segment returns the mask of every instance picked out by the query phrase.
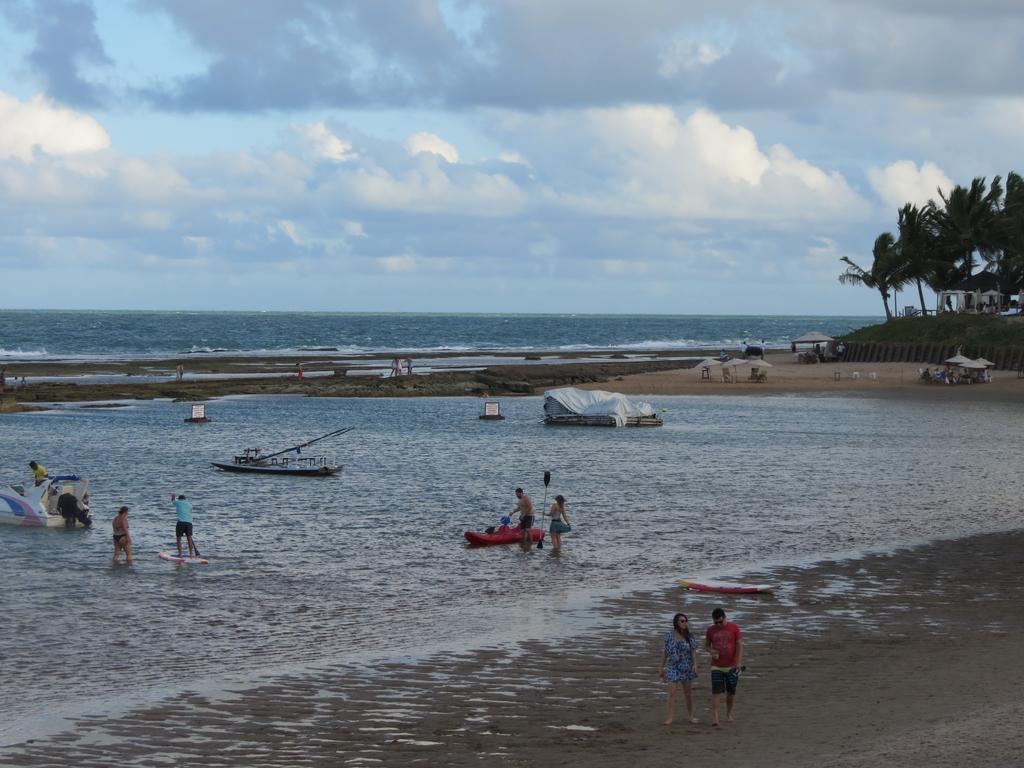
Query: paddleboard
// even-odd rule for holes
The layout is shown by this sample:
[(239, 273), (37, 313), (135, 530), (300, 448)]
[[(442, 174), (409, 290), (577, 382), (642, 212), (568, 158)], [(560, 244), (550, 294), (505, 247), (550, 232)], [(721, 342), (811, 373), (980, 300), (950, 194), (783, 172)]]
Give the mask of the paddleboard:
[(179, 564), (191, 563), (194, 564), (207, 564), (210, 562), (206, 559), (201, 557), (191, 557), (187, 555), (179, 556), (176, 551), (162, 551), (158, 553), (160, 559)]
[(710, 581), (701, 581), (686, 579), (682, 579), (679, 583), (690, 590), (702, 592), (730, 594), (751, 594), (770, 593), (774, 590), (774, 586), (761, 584), (750, 584)]

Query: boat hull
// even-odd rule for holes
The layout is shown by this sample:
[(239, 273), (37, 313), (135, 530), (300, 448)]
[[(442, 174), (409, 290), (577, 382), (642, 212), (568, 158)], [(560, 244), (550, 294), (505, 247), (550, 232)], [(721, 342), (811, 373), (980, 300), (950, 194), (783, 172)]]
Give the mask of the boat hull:
[(251, 464), (240, 464), (211, 462), (213, 466), (224, 471), (237, 473), (324, 477), (338, 474), (342, 471), (342, 466), (321, 466), (309, 468), (295, 467), (289, 467), (278, 465), (271, 465), (263, 466)]
[[(472, 531), (466, 531), (463, 536), (471, 546), (486, 546), (518, 543), (520, 539), (520, 532), (518, 528), (504, 528), (492, 533)], [(533, 527), (531, 534), (532, 541), (541, 541), (544, 537), (544, 531)]]
[[(87, 494), (87, 482), (67, 476), (66, 477), (48, 478), (39, 486), (15, 489), (11, 486), (0, 486), (0, 525), (39, 528), (86, 528), (87, 526), (78, 520), (74, 520), (71, 525), (67, 525), (65, 519), (56, 511), (56, 495), (49, 492), (50, 484), (55, 482), (57, 488), (70, 487), (80, 500)], [(86, 518), (91, 524), (91, 516), (86, 508)]]

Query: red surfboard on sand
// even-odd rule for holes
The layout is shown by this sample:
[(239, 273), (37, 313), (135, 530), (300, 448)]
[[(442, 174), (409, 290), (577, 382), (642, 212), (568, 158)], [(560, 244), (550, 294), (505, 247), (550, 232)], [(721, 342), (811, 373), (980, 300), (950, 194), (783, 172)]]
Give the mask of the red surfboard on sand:
[[(518, 528), (503, 526), (491, 533), (472, 531), (465, 531), (464, 536), (471, 545), (480, 546), (518, 543), (520, 539), (520, 532)], [(544, 531), (534, 527), (531, 531), (532, 541), (540, 541), (544, 536)]]
[(686, 579), (682, 579), (679, 583), (688, 589), (700, 592), (731, 594), (752, 594), (771, 593), (774, 589), (773, 585), (755, 584), (748, 584), (712, 581), (701, 581)]

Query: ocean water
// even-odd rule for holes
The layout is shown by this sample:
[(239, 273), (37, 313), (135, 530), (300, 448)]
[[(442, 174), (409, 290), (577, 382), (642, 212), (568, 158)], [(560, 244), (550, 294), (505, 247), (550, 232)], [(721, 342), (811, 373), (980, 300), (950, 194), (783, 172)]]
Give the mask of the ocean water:
[(163, 357), (191, 354), (300, 354), (313, 350), (329, 350), (349, 354), (403, 352), (413, 354), (433, 351), (458, 352), (613, 349), (620, 350), (716, 348), (763, 341), (769, 348), (788, 348), (790, 340), (812, 329), (837, 337), (854, 329), (883, 321), (881, 317), (582, 315), (396, 314), (225, 312), (38, 311), (0, 310), (0, 361), (65, 358), (100, 359)]
[[(364, 399), (277, 397), (228, 397), (208, 403), (209, 425), (186, 425), (187, 405), (155, 400), (109, 410), (66, 406), (52, 412), (4, 415), (0, 423), (0, 481), (28, 480), (27, 460), (40, 460), (52, 473), (77, 472), (90, 479), (96, 526), (91, 531), (31, 530), (0, 526), (4, 583), (0, 635), (6, 665), (0, 695), (0, 746), (60, 726), (54, 715), (85, 714), (210, 683), (309, 670), (340, 660), (374, 661), (569, 635), (585, 622), (615, 620), (586, 610), (593, 599), (670, 585), (682, 576), (735, 577), (773, 563), (802, 562), (929, 539), (1019, 527), (1018, 474), (1020, 409), (1008, 404), (959, 403), (954, 410), (933, 402), (839, 396), (650, 398), (666, 420), (661, 429), (545, 428), (539, 396), (503, 400), (506, 422), (480, 422), (481, 401), (472, 398)], [(517, 484), (540, 506), (562, 492), (574, 527), (563, 549), (465, 548), (462, 532), (485, 527), (511, 511)], [(208, 464), (247, 446), (284, 448), (348, 424), (355, 431), (321, 445), (346, 466), (343, 475), (331, 478), (242, 477), (213, 470)], [(172, 492), (186, 493), (196, 504), (196, 540), (210, 566), (176, 566), (157, 559), (156, 552), (173, 546)], [(136, 563), (130, 568), (111, 566), (110, 520), (120, 504), (129, 504)], [(549, 489), (541, 482), (545, 469), (553, 474)]]

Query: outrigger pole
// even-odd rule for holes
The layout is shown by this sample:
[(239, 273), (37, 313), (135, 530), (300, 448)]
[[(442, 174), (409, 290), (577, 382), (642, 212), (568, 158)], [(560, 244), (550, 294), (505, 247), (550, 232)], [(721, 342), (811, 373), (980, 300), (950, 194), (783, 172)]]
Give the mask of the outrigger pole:
[(261, 456), (260, 459), (264, 460), (306, 447), (321, 440), (338, 435), (343, 434), (354, 429), (354, 427), (345, 427), (316, 438), (304, 443), (267, 455)]

